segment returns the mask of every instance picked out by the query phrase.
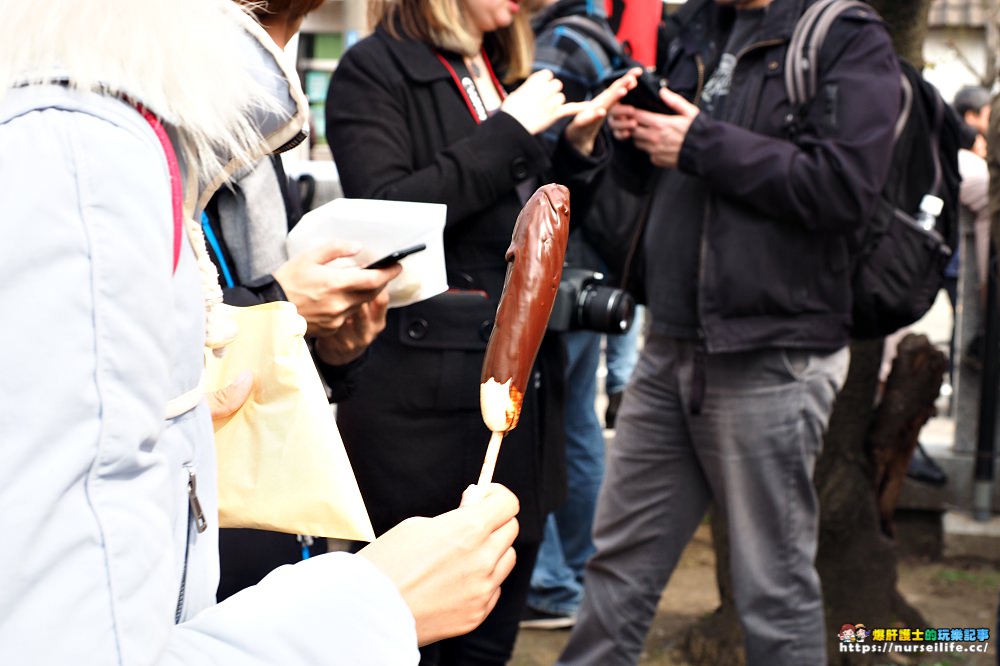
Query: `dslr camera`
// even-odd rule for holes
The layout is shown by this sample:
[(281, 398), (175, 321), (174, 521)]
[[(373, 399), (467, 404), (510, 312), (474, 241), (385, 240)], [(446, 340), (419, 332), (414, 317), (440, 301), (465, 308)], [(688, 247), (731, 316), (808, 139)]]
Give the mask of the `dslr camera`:
[(612, 334), (622, 334), (630, 329), (634, 317), (635, 301), (628, 292), (604, 284), (604, 275), (590, 270), (566, 266), (563, 271), (547, 329), (559, 332), (583, 330)]

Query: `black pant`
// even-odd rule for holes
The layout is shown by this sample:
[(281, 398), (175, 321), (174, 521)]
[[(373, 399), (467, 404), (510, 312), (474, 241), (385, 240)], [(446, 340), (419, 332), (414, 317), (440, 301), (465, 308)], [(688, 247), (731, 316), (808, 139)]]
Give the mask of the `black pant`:
[(532, 573), (540, 544), (536, 542), (529, 544), (515, 544), (517, 563), (501, 587), (501, 593), (497, 604), (491, 613), (478, 628), (466, 635), (438, 642), (422, 648), (419, 666), (502, 666), (509, 661), (516, 640), (520, 618), (525, 605)]
[[(293, 564), (302, 560), (302, 545), (295, 535), (248, 529), (219, 529), (220, 581), (217, 596), (219, 602), (245, 588), (256, 584), (275, 568), (285, 564)], [(311, 555), (327, 552), (326, 538), (317, 538), (310, 548)]]

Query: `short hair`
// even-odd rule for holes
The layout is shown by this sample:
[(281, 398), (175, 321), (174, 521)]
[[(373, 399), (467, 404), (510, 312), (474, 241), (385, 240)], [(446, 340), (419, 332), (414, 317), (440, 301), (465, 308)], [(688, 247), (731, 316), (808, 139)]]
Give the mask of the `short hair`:
[(237, 0), (248, 8), (253, 14), (259, 17), (269, 14), (286, 13), (293, 17), (301, 17), (319, 8), (327, 0)]
[(981, 86), (965, 86), (956, 93), (953, 104), (954, 107), (959, 114), (964, 117), (965, 113), (970, 112), (979, 113), (981, 109), (991, 103), (991, 96), (989, 91), (985, 88)]
[[(381, 26), (392, 36), (398, 39), (403, 36), (424, 42), (432, 46), (468, 56), (473, 56), (478, 52), (479, 44), (465, 26), (468, 20), (462, 0), (372, 0), (369, 5), (369, 20), (372, 26)], [(484, 44), (490, 52), (491, 60), (499, 65), (499, 74), (506, 84), (527, 77), (531, 72), (534, 55), (534, 37), (527, 14), (523, 11), (514, 14), (512, 24), (484, 36)]]

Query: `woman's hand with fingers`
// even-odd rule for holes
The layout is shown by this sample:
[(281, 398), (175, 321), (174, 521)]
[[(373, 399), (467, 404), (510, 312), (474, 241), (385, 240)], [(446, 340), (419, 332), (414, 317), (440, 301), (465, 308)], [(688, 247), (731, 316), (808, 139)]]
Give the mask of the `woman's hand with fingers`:
[(585, 107), (579, 112), (567, 126), (565, 131), (567, 140), (582, 154), (589, 155), (593, 152), (594, 145), (600, 129), (612, 108), (631, 90), (637, 85), (637, 79), (642, 73), (642, 68), (633, 68), (616, 80), (597, 96), (585, 103)]
[(541, 70), (532, 74), (516, 89), (508, 95), (501, 105), (500, 110), (514, 117), (529, 133), (536, 135), (547, 129), (559, 119), (574, 115), (585, 108), (585, 103), (566, 103), (562, 88), (562, 83), (548, 70)]

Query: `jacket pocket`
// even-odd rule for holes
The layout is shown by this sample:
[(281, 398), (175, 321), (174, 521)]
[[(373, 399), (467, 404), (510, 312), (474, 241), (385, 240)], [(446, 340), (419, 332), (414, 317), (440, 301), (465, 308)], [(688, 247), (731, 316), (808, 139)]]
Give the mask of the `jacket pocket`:
[(486, 296), (485, 292), (475, 291), (452, 290), (431, 299), (400, 309), (397, 327), (398, 340), (405, 346), (431, 349), (450, 350), (485, 351), (493, 326), (497, 304)]
[(421, 368), (419, 381), (424, 387), (421, 398), (408, 398), (401, 395), (400, 399), (409, 402), (414, 399), (425, 409), (437, 411), (478, 410), (480, 377), (483, 358), (493, 327), (497, 304), (480, 291), (453, 290), (434, 298), (399, 310), (395, 324), (395, 337), (400, 345), (398, 361), (411, 369)]

